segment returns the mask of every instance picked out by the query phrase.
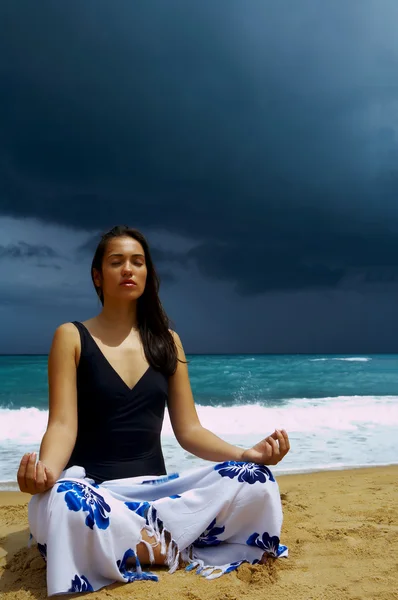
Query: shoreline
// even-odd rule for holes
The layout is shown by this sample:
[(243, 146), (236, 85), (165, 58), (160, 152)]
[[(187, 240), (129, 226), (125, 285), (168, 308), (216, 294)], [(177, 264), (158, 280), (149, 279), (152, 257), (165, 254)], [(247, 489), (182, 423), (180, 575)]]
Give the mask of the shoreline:
[[(333, 467), (327, 466), (323, 468), (322, 467), (308, 468), (307, 469), (298, 467), (290, 470), (283, 470), (279, 471), (271, 466), (272, 472), (278, 479), (298, 475), (306, 475), (342, 471), (356, 471), (366, 469), (373, 469), (393, 467), (398, 467), (398, 461), (396, 462), (391, 462), (372, 464), (368, 464), (346, 465)], [(5, 492), (20, 493), (18, 486), (17, 481), (6, 481), (0, 480), (0, 495)], [(180, 469), (179, 473), (183, 473), (184, 471)]]
[[(242, 600), (256, 600), (275, 594), (290, 600), (319, 599), (332, 600), (398, 599), (398, 485), (398, 465), (389, 465), (280, 475), (276, 474), (281, 494), (284, 515), (281, 542), (289, 547), (289, 558), (272, 561), (262, 566), (244, 564), (236, 571), (211, 582), (182, 570), (170, 575), (162, 568), (158, 568), (159, 582), (137, 582), (129, 584), (115, 584), (95, 593), (95, 599), (104, 600), (110, 596), (117, 600), (126, 600), (133, 597), (137, 600), (146, 600), (156, 594), (158, 600)], [(0, 597), (4, 600), (43, 600), (47, 598), (45, 584), (45, 566), (35, 546), (27, 548), (28, 535), (27, 504), (31, 496), (19, 492), (3, 491), (0, 495)], [(93, 598), (92, 594), (78, 594), (80, 598)]]

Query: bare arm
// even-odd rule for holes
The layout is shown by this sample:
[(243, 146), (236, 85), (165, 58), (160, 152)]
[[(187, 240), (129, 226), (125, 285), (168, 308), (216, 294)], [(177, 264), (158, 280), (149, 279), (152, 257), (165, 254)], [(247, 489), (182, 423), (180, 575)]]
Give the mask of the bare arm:
[[(232, 460), (258, 463), (271, 465), (276, 464), (285, 456), (290, 449), (289, 439), (285, 430), (276, 431), (251, 448), (246, 450), (235, 446), (226, 442), (202, 426), (199, 420), (195, 406), (189, 378), (187, 365), (183, 362), (178, 362), (175, 374), (169, 378), (169, 392), (168, 409), (173, 430), (177, 440), (184, 449), (200, 458), (211, 461), (220, 462)], [(177, 333), (171, 332), (175, 342), (180, 360), (186, 361), (185, 353), (180, 339)]]
[[(218, 462), (230, 460), (241, 461), (244, 450), (226, 442), (202, 426), (199, 420), (195, 406), (189, 379), (187, 364), (178, 361), (176, 372), (169, 379), (169, 391), (168, 408), (174, 433), (180, 445), (187, 451), (203, 459)], [(180, 339), (177, 333), (172, 332), (180, 360), (186, 361), (185, 353)]]
[(21, 490), (33, 494), (41, 492), (52, 487), (69, 460), (76, 440), (77, 432), (77, 400), (76, 377), (76, 354), (79, 342), (79, 333), (73, 324), (67, 323), (59, 327), (55, 332), (48, 361), (49, 405), (49, 415), (47, 428), (41, 443), (39, 462), (36, 467), (36, 454), (25, 455), (22, 459), (18, 473), (18, 482)]
[(43, 437), (40, 449), (40, 461), (50, 468), (58, 478), (70, 458), (77, 437), (77, 399), (76, 376), (76, 344), (79, 333), (73, 324), (68, 323), (61, 326), (56, 330), (49, 355), (48, 366), (49, 401), (49, 418), (46, 432)]

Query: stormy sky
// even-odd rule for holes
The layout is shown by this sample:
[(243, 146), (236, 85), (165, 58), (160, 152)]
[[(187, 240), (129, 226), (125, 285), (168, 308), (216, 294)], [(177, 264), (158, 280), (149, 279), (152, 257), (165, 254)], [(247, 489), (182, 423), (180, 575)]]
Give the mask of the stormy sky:
[(161, 299), (188, 352), (232, 352), (353, 353), (396, 352), (398, 336), (398, 36), (398, 3), (394, 0), (281, 0), (215, 1), (157, 0), (146, 2), (87, 0), (80, 2), (5, 0), (0, 9), (0, 352), (47, 352), (56, 325), (93, 316), (100, 309), (90, 282), (89, 267), (98, 234), (121, 222), (141, 229), (148, 238), (162, 282)]

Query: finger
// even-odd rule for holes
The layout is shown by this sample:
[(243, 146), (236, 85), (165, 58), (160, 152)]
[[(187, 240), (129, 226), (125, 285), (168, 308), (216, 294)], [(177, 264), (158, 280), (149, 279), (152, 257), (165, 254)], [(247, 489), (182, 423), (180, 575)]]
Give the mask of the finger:
[(277, 441), (278, 439), (278, 430), (274, 429), (276, 430), (268, 437), (272, 438), (272, 439)]
[(45, 474), (44, 467), (43, 463), (39, 461), (37, 464), (36, 471), (35, 486), (37, 490), (39, 493), (44, 491), (45, 489)]
[(268, 441), (267, 442), (268, 438), (263, 440), (262, 439), (261, 445), (259, 449), (259, 451), (266, 460), (272, 456), (272, 448)]
[(272, 449), (272, 452), (275, 457), (279, 457), (280, 453), (279, 448), (279, 446), (277, 442), (274, 438), (270, 436), (268, 440), (268, 442), (270, 445)]
[(55, 481), (55, 477), (52, 471), (52, 470), (45, 466), (45, 472), (47, 480), (47, 488), (51, 487), (54, 485)]
[(26, 483), (25, 478), (26, 470), (30, 454), (26, 453), (22, 458), (20, 464), (17, 474), (17, 479), (19, 487), (22, 492), (24, 492), (26, 488)]
[(284, 438), (287, 450), (287, 453), (290, 449), (290, 441), (287, 433), (283, 428), (281, 431), (282, 435)]
[(36, 452), (32, 452), (30, 456), (28, 462), (26, 470), (25, 477), (26, 485), (29, 490), (29, 493), (35, 493), (35, 486), (36, 464), (36, 456), (37, 456)]
[(283, 449), (283, 453), (286, 454), (290, 449), (290, 444), (288, 436), (285, 430), (275, 430), (275, 431), (270, 437), (277, 440), (281, 449)]
[[(267, 457), (265, 461), (266, 466), (267, 465), (275, 465), (278, 461), (279, 460), (276, 456), (273, 447), (270, 440), (266, 442), (267, 446)], [(269, 439), (268, 437), (267, 440)]]
[(285, 439), (280, 430), (276, 430), (276, 433), (279, 445), (280, 453), (284, 455), (287, 453), (287, 448)]

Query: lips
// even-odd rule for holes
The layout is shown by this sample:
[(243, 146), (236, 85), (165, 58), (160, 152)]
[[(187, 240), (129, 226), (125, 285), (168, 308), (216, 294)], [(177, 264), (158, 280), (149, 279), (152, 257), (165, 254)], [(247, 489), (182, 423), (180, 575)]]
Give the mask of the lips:
[(130, 287), (138, 285), (132, 280), (128, 280), (121, 282), (121, 284), (119, 285)]

